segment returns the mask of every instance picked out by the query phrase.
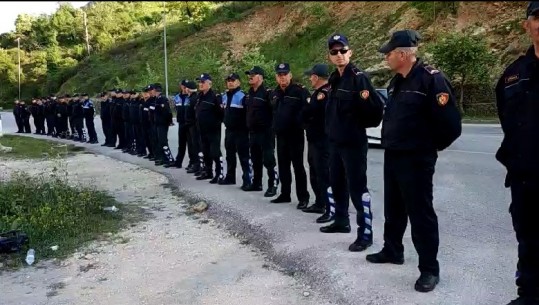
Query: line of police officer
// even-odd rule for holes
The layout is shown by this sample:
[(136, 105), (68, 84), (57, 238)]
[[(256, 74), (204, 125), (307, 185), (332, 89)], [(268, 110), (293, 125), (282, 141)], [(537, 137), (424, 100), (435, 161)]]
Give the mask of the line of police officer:
[[(89, 94), (83, 93), (84, 94), (66, 95), (58, 97), (53, 96), (46, 98), (34, 98), (31, 105), (27, 106), (25, 101), (15, 101), (13, 112), (18, 129), (17, 133), (31, 133), (30, 120), (30, 116), (32, 116), (35, 130), (35, 134), (45, 135), (94, 144), (98, 144), (98, 140), (94, 124), (94, 117), (95, 111), (93, 103), (89, 98)], [(86, 129), (88, 132), (88, 140), (85, 134)]]

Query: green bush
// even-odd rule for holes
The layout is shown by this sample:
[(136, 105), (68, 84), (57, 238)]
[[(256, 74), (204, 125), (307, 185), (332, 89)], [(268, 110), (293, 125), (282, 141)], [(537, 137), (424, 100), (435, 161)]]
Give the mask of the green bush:
[[(36, 249), (36, 258), (40, 259), (67, 254), (85, 242), (96, 238), (100, 233), (113, 232), (120, 229), (123, 212), (108, 212), (103, 210), (104, 207), (114, 205), (123, 209), (112, 197), (91, 187), (69, 184), (67, 175), (63, 175), (57, 170), (53, 170), (52, 174), (33, 177), (23, 173), (15, 173), (10, 180), (0, 182), (0, 232), (16, 229), (23, 230), (29, 237), (29, 247)], [(50, 247), (56, 245), (60, 246), (58, 251), (52, 251)]]

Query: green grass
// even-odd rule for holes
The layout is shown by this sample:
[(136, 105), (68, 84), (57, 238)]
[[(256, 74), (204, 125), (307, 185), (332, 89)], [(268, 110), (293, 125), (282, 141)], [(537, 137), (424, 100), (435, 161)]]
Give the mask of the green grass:
[(0, 138), (0, 143), (4, 146), (13, 148), (12, 152), (6, 153), (0, 152), (0, 159), (32, 159), (65, 157), (74, 155), (83, 151), (84, 148), (75, 146), (70, 144), (63, 144), (51, 141), (23, 136), (11, 135), (5, 135)]
[(499, 124), (499, 120), (497, 117), (493, 116), (469, 116), (465, 115), (464, 117), (463, 115), (462, 121), (463, 123), (478, 124)]
[[(0, 182), (0, 232), (18, 229), (29, 235), (29, 243), (20, 253), (4, 254), (0, 257), (6, 269), (16, 268), (22, 266), (25, 258), (26, 250), (32, 247), (36, 252), (36, 261), (51, 258), (64, 258), (85, 243), (100, 237), (105, 233), (114, 233), (123, 228), (127, 224), (142, 219), (139, 210), (133, 207), (127, 207), (117, 202), (109, 195), (92, 187), (77, 185), (68, 182), (68, 178), (60, 173), (53, 170), (52, 174), (35, 177), (19, 172), (14, 174), (9, 181)], [(103, 208), (114, 205), (120, 210), (116, 212), (103, 211)], [(58, 246), (58, 250), (52, 251), (51, 246)]]

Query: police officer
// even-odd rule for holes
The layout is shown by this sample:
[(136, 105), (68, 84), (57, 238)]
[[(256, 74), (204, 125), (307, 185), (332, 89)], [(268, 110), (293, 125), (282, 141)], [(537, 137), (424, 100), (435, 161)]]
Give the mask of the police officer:
[(506, 168), (507, 172), (505, 186), (510, 188), (512, 201), (509, 209), (518, 243), (518, 259), (516, 284), (518, 288), (518, 298), (512, 301), (507, 305), (539, 305), (539, 227), (537, 223), (537, 203), (539, 199), (539, 126), (538, 122), (539, 112), (539, 1), (531, 1), (527, 7), (526, 18), (523, 25), (532, 42), (525, 55), (521, 56), (508, 66), (497, 83), (496, 90), (497, 109), (504, 137), (496, 156), (497, 160)]
[(250, 88), (246, 97), (245, 101), (247, 121), (247, 126), (249, 130), (249, 135), (250, 155), (252, 159), (253, 173), (253, 178), (251, 184), (247, 187), (241, 187), (245, 191), (262, 191), (262, 166), (266, 167), (268, 178), (268, 187), (264, 195), (266, 197), (272, 197), (276, 195), (279, 180), (275, 168), (276, 164), (274, 151), (275, 149), (275, 137), (272, 129), (273, 113), (271, 102), (271, 89), (265, 89), (264, 82), (265, 71), (260, 66), (256, 66), (245, 72), (248, 75)]
[(190, 101), (186, 92), (185, 79), (179, 83), (180, 92), (174, 96), (174, 102), (176, 113), (176, 119), (178, 126), (178, 151), (174, 163), (170, 165), (178, 168), (182, 168), (183, 160), (187, 149), (189, 136), (189, 128), (186, 122), (186, 109), (189, 107)]
[(157, 83), (152, 86), (152, 87), (150, 92), (155, 99), (155, 110), (154, 114), (155, 118), (154, 122), (156, 127), (157, 138), (156, 153), (156, 165), (166, 165), (174, 162), (174, 158), (172, 157), (168, 143), (168, 130), (171, 125), (173, 120), (169, 102), (167, 97), (162, 94), (162, 88), (161, 84)]
[(131, 152), (133, 147), (134, 143), (131, 120), (130, 115), (130, 107), (132, 102), (132, 98), (134, 95), (133, 91), (125, 90), (122, 95), (123, 95), (124, 102), (122, 106), (122, 118), (124, 130), (125, 145), (121, 152), (127, 153)]
[(89, 97), (87, 93), (83, 93), (82, 96), (82, 101), (83, 115), (86, 127), (88, 131), (88, 139), (87, 143), (94, 144), (98, 144), (97, 134), (95, 130), (94, 118), (95, 112), (94, 104)]
[(304, 108), (310, 95), (307, 89), (303, 86), (292, 82), (292, 74), (288, 63), (279, 63), (275, 67), (277, 87), (272, 91), (272, 105), (274, 110), (273, 127), (277, 140), (277, 149), (278, 167), (281, 180), (281, 194), (270, 202), (275, 203), (284, 203), (291, 202), (291, 193), (292, 175), (290, 167), (293, 166), (296, 185), (296, 193), (299, 202), (296, 208), (301, 209), (307, 208), (309, 199), (309, 193), (307, 189), (307, 179), (304, 164), (304, 148), (305, 138), (301, 115)]
[(196, 121), (196, 115), (195, 108), (198, 101), (197, 84), (193, 81), (185, 80), (181, 82), (185, 88), (185, 100), (184, 104), (188, 105), (185, 110), (185, 124), (188, 129), (189, 134), (187, 146), (188, 146), (189, 164), (186, 168), (187, 173), (198, 173), (201, 169), (201, 163), (198, 155), (201, 151), (200, 146), (200, 135)]
[(83, 142), (85, 141), (84, 128), (84, 117), (83, 108), (82, 95), (84, 94), (76, 94), (72, 106), (72, 117), (73, 123), (77, 133), (77, 136), (73, 138), (73, 140)]
[(47, 135), (54, 137), (57, 137), (58, 132), (57, 128), (56, 119), (55, 112), (56, 114), (57, 101), (57, 97), (53, 96), (50, 96), (44, 105), (45, 108), (44, 112), (46, 120), (47, 126)]
[(248, 131), (246, 121), (246, 113), (244, 103), (245, 93), (241, 90), (240, 76), (236, 73), (231, 73), (225, 78), (227, 90), (222, 96), (222, 106), (224, 109), (224, 123), (226, 127), (225, 136), (225, 142), (227, 170), (226, 177), (218, 183), (222, 185), (231, 185), (236, 183), (236, 153), (240, 161), (240, 165), (243, 173), (242, 178), (242, 188), (250, 186), (249, 146), (249, 142)]
[(327, 192), (329, 185), (329, 143), (324, 129), (325, 121), (325, 110), (329, 92), (329, 86), (328, 82), (329, 72), (329, 67), (325, 64), (316, 64), (304, 74), (309, 77), (314, 91), (308, 100), (308, 104), (304, 107), (302, 118), (306, 129), (306, 133), (308, 144), (308, 159), (310, 179), (310, 183), (316, 198), (315, 203), (309, 207), (303, 210), (303, 212), (324, 214), (315, 221), (318, 223), (324, 223), (334, 220), (334, 213), (331, 208)]
[(379, 49), (384, 55), (389, 66), (396, 74), (388, 86), (388, 99), (383, 119), (382, 134), (382, 145), (385, 149), (384, 158), (384, 210), (385, 214), (384, 239), (384, 247), (379, 253), (368, 255), (367, 260), (373, 263), (383, 263), (404, 264), (402, 239), (406, 229), (408, 216), (411, 224), (412, 240), (419, 256), (419, 269), (421, 274), (415, 285), (416, 291), (425, 292), (433, 290), (439, 281), (439, 265), (437, 258), (439, 239), (437, 217), (433, 207), (433, 176), (437, 159), (437, 152), (446, 148), (461, 135), (461, 117), (456, 105), (452, 86), (443, 73), (425, 64), (416, 57), (417, 47), (420, 37), (416, 31), (410, 30), (395, 31), (389, 41)]
[(15, 133), (23, 133), (24, 131), (24, 125), (21, 119), (21, 104), (19, 100), (16, 100), (13, 109), (13, 114), (15, 118), (16, 124), (18, 128), (18, 131)]
[(335, 222), (319, 229), (324, 233), (347, 233), (351, 231), (348, 212), (349, 202), (350, 197), (357, 212), (357, 223), (359, 227), (357, 233), (357, 238), (349, 247), (350, 251), (362, 251), (372, 245), (372, 214), (370, 208), (370, 198), (367, 187), (367, 157), (368, 143), (366, 135), (366, 128), (378, 126), (381, 121), (383, 112), (383, 103), (368, 77), (350, 61), (352, 54), (347, 37), (340, 34), (335, 34), (328, 39), (329, 59), (338, 68), (330, 75), (329, 82), (331, 87), (326, 109), (325, 129), (330, 143), (330, 183), (335, 203)]
[(69, 131), (68, 130), (68, 118), (69, 120), (68, 111), (68, 100), (70, 97), (69, 95), (65, 95), (61, 97), (60, 98), (59, 103), (56, 108), (56, 116), (57, 128), (59, 137), (63, 139), (67, 139)]
[[(198, 177), (197, 180), (204, 180), (209, 179), (212, 184), (218, 183), (219, 177), (222, 173), (220, 162), (221, 152), (220, 148), (221, 144), (221, 128), (223, 116), (223, 112), (221, 106), (221, 96), (214, 93), (212, 86), (212, 78), (208, 73), (203, 73), (195, 79), (199, 82), (199, 92), (196, 112), (200, 135), (205, 166), (205, 173)], [(213, 175), (212, 162), (215, 164), (215, 175)]]
[(111, 109), (111, 96), (112, 90), (109, 90), (106, 94), (104, 91), (101, 95), (100, 110), (100, 116), (102, 124), (102, 128), (105, 138), (105, 142), (100, 146), (110, 146), (112, 138), (111, 131), (111, 117), (110, 113)]
[[(152, 134), (152, 123), (150, 123), (154, 120), (150, 117), (150, 107), (153, 99), (150, 95), (149, 90), (150, 92), (150, 86), (146, 86), (142, 91), (143, 101), (141, 107), (141, 123), (144, 141), (144, 149), (140, 151), (144, 153), (143, 158), (148, 159), (152, 162), (154, 159), (154, 150), (153, 139), (151, 138)], [(146, 151), (149, 153), (146, 155)]]
[(140, 145), (139, 132), (138, 133), (140, 121), (139, 114), (139, 90), (134, 89), (130, 92), (132, 93), (130, 98), (129, 109), (129, 114), (130, 132), (132, 139), (132, 145), (130, 150), (128, 153), (132, 155), (137, 155), (138, 153), (137, 149)]

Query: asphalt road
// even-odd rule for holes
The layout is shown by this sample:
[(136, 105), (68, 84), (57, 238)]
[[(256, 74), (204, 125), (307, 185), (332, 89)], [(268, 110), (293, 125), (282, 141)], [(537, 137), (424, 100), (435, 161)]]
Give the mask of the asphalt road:
[[(348, 246), (355, 238), (355, 225), (351, 234), (322, 234), (314, 220), (318, 215), (306, 214), (296, 210), (297, 198), (292, 194), (292, 204), (272, 204), (261, 193), (246, 193), (239, 190), (239, 186), (216, 186), (204, 181), (197, 181), (183, 169), (168, 169), (153, 166), (153, 162), (96, 145), (80, 144), (91, 151), (158, 171), (168, 176), (174, 186), (191, 196), (211, 202), (210, 216), (227, 224), (228, 228), (239, 233), (268, 254), (275, 262), (311, 282), (314, 288), (323, 291), (332, 298), (336, 304), (364, 304), (479, 305), (505, 304), (515, 296), (514, 278), (517, 253), (516, 242), (508, 209), (511, 194), (503, 186), (505, 172), (494, 156), (502, 137), (500, 127), (496, 125), (464, 125), (463, 134), (450, 148), (440, 153), (434, 180), (434, 200), (440, 227), (440, 240), (439, 259), (441, 267), (441, 281), (436, 290), (426, 294), (415, 292), (413, 285), (419, 274), (417, 268), (417, 256), (411, 240), (409, 226), (404, 238), (406, 265), (373, 265), (366, 262), (365, 255), (380, 250), (383, 243), (383, 150), (374, 148), (368, 151), (368, 183), (373, 199), (372, 205), (373, 215), (374, 245), (364, 253), (352, 253), (347, 250)], [(12, 115), (4, 113), (2, 119), (5, 134), (16, 131)], [(177, 125), (169, 130), (169, 141), (175, 156), (177, 143)], [(100, 141), (103, 141), (99, 118), (95, 118)], [(354, 209), (351, 205), (351, 220), (355, 219)]]

